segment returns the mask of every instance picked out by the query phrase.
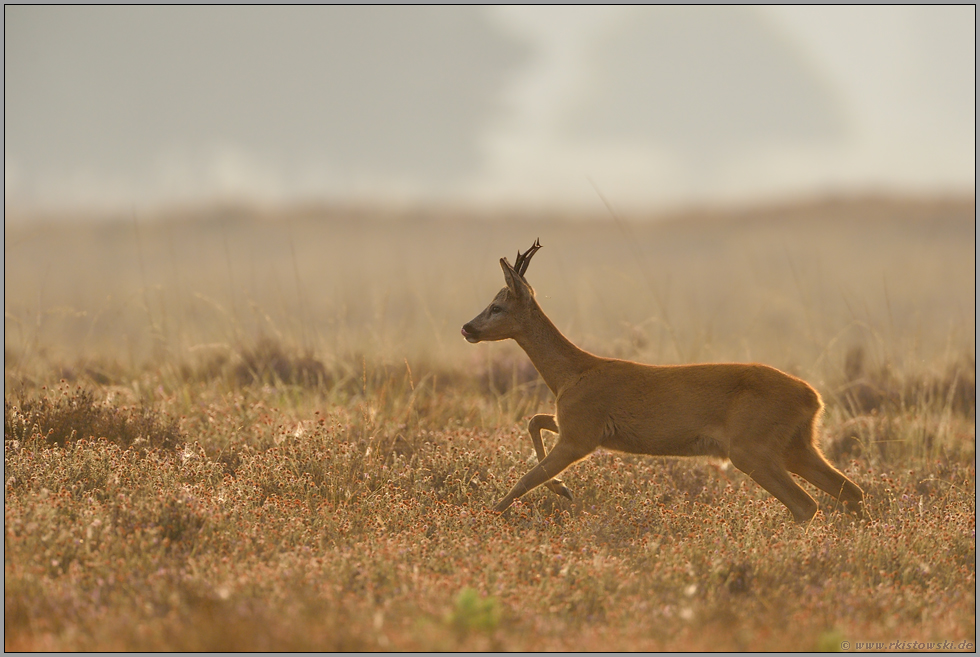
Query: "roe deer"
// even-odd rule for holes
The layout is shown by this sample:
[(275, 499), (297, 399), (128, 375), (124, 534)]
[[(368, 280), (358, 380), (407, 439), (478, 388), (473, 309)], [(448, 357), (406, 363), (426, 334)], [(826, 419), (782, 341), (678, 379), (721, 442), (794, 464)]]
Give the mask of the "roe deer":
[[(556, 415), (538, 414), (527, 425), (539, 461), (493, 509), (503, 513), (515, 500), (541, 484), (571, 500), (569, 489), (556, 477), (569, 466), (601, 448), (631, 453), (661, 456), (710, 456), (726, 458), (784, 504), (799, 523), (813, 518), (819, 505), (789, 474), (794, 473), (837, 499), (845, 507), (863, 517), (863, 491), (826, 460), (814, 440), (822, 405), (819, 394), (804, 381), (762, 364), (706, 364), (658, 366), (596, 356), (573, 345), (544, 314), (524, 276), (531, 258), (541, 246), (538, 240), (522, 255), (519, 251), (514, 267), (503, 257), (500, 261), (506, 284), (484, 311), (461, 328), (462, 336), (471, 343), (514, 339), (526, 353), (556, 399)], [(546, 453), (541, 437), (542, 428), (560, 434), (553, 449)]]

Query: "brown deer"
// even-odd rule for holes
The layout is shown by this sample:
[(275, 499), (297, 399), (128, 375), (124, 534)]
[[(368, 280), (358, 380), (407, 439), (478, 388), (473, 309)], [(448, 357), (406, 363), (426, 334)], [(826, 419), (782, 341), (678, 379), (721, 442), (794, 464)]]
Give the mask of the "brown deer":
[[(531, 418), (528, 428), (539, 461), (493, 509), (502, 513), (518, 498), (541, 484), (571, 500), (571, 492), (556, 476), (600, 447), (622, 452), (660, 456), (709, 456), (726, 458), (789, 508), (798, 523), (814, 517), (819, 505), (791, 476), (792, 472), (837, 499), (844, 507), (863, 517), (863, 491), (826, 460), (814, 440), (822, 403), (819, 395), (808, 383), (766, 365), (729, 363), (658, 366), (596, 356), (577, 347), (556, 328), (537, 303), (533, 290), (524, 277), (530, 260), (541, 246), (537, 239), (530, 249), (518, 255), (514, 267), (503, 257), (500, 261), (506, 284), (484, 311), (461, 328), (462, 336), (471, 343), (514, 339), (526, 353), (556, 399), (556, 415), (540, 414)], [(542, 429), (560, 434), (553, 449), (546, 453), (541, 436)]]

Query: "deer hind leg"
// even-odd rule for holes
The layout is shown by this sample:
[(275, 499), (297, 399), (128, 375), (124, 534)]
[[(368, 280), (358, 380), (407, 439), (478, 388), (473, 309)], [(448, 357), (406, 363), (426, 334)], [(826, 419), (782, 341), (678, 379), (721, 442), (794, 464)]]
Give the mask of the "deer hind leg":
[[(543, 414), (539, 414), (532, 417), (528, 424), (528, 428), (538, 459), (539, 463), (545, 459), (546, 453), (541, 436), (541, 430), (544, 429), (555, 433), (559, 433), (559, 429), (554, 415)], [(555, 493), (570, 500), (573, 499), (571, 492), (563, 483), (560, 479), (553, 478), (543, 484)]]
[(569, 442), (560, 439), (552, 450), (531, 471), (524, 475), (508, 494), (493, 508), (495, 512), (502, 512), (508, 508), (514, 500), (537, 487), (548, 482), (573, 463), (587, 456), (590, 452), (572, 446)]
[(762, 487), (774, 496), (790, 510), (797, 522), (805, 522), (810, 520), (815, 514), (818, 508), (816, 501), (801, 487), (794, 480), (787, 470), (777, 463), (769, 455), (757, 455), (741, 453), (732, 451), (731, 458), (732, 463), (740, 470), (747, 474)]
[(847, 510), (855, 513), (860, 517), (865, 517), (863, 502), (863, 490), (829, 463), (816, 447), (809, 443), (805, 444), (796, 443), (788, 451), (785, 458), (786, 465), (790, 472), (796, 474), (841, 502)]

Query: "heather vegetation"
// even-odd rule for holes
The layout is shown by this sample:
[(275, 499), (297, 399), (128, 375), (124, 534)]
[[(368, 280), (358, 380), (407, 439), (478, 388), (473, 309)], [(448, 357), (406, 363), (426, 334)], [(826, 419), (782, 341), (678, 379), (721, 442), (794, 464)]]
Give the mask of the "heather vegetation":
[[(679, 217), (659, 224), (576, 222), (356, 216), (168, 220), (46, 228), (6, 227), (4, 448), (5, 642), (6, 650), (418, 650), (806, 650), (856, 648), (856, 642), (944, 642), (975, 649), (975, 263), (972, 201), (962, 204), (865, 203), (769, 210), (751, 219), (729, 214)], [(652, 362), (763, 361), (805, 377), (827, 404), (820, 436), (827, 456), (865, 491), (869, 521), (836, 511), (830, 498), (808, 487), (823, 508), (812, 522), (798, 526), (784, 506), (727, 463), (633, 456), (601, 451), (563, 474), (575, 502), (537, 488), (501, 517), (488, 511), (536, 460), (525, 427), (528, 416), (554, 407), (551, 396), (515, 344), (467, 345), (457, 332), (503, 286), (496, 260), (539, 237), (545, 246), (528, 275), (546, 312), (573, 340), (596, 352)]]

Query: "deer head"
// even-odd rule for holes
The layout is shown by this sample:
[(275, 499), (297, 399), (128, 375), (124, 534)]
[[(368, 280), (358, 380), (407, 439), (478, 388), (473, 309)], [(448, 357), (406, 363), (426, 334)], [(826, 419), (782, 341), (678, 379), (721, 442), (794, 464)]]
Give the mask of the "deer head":
[(499, 259), (506, 285), (483, 312), (462, 327), (461, 332), (464, 338), (471, 343), (477, 343), (483, 341), (495, 341), (513, 338), (520, 333), (528, 312), (533, 304), (534, 291), (524, 277), (531, 258), (541, 247), (538, 239), (523, 255), (519, 250), (514, 266), (510, 264), (506, 258)]

